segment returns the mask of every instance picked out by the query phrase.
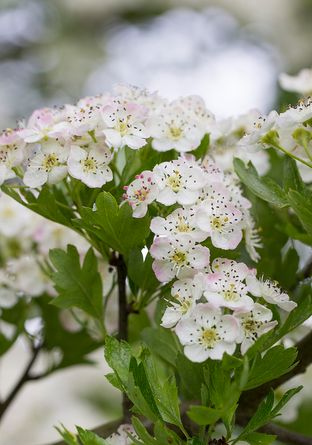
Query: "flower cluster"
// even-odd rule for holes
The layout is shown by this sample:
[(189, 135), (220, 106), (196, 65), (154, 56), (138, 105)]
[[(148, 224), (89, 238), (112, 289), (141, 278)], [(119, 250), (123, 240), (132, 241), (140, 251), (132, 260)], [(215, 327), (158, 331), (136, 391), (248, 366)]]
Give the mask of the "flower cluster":
[(256, 248), (261, 245), (249, 210), (252, 204), (243, 196), (234, 176), (219, 169), (212, 159), (207, 157), (203, 163), (197, 162), (193, 156), (189, 155), (174, 160), (156, 165), (152, 171), (143, 171), (130, 185), (125, 187), (124, 197), (129, 203), (133, 209), (133, 217), (143, 217), (149, 205), (155, 201), (167, 207), (174, 206), (174, 210), (167, 216), (152, 218), (151, 229), (156, 236), (150, 252), (155, 259), (153, 268), (159, 281), (168, 281), (176, 276), (180, 277), (187, 275), (190, 271), (207, 267), (209, 263), (209, 249), (199, 244), (209, 239), (213, 246), (222, 249), (235, 249), (244, 237), (247, 250), (254, 261), (258, 259)]
[(197, 96), (184, 97), (170, 102), (153, 93), (133, 87), (116, 87), (115, 95), (107, 94), (82, 99), (75, 105), (65, 105), (60, 108), (44, 108), (35, 111), (26, 122), (21, 122), (16, 130), (8, 129), (0, 136), (0, 185), (6, 180), (14, 178), (17, 174), (22, 177), (25, 185), (32, 188), (40, 187), (46, 183), (55, 184), (61, 181), (68, 175), (81, 181), (91, 188), (100, 187), (114, 178), (110, 165), (114, 152), (126, 146), (134, 150), (149, 144), (157, 151), (167, 151), (173, 149), (179, 152), (188, 152), (198, 147), (204, 135), (210, 131), (210, 124), (215, 119), (206, 108), (204, 102)]
[(184, 348), (184, 353), (191, 361), (202, 362), (209, 358), (214, 359), (222, 359), (223, 353), (233, 354), (240, 343), (240, 353), (244, 354), (248, 349), (260, 336), (274, 328), (277, 324), (272, 312), (268, 305), (275, 305), (289, 312), (296, 307), (296, 303), (290, 300), (287, 294), (283, 293), (276, 284), (256, 277), (256, 271), (247, 267), (244, 263), (238, 263), (233, 260), (217, 258), (212, 262), (210, 271), (197, 273), (194, 277), (176, 280), (171, 289), (171, 298), (162, 318), (162, 326), (174, 330)]
[(245, 134), (238, 143), (239, 146), (251, 152), (273, 147), (289, 155), (298, 161), (298, 167), (304, 181), (311, 182), (312, 177), (312, 100), (310, 97), (300, 100), (296, 106), (289, 107), (286, 111), (279, 113), (272, 111), (266, 116), (260, 115), (254, 121), (253, 126), (248, 129)]

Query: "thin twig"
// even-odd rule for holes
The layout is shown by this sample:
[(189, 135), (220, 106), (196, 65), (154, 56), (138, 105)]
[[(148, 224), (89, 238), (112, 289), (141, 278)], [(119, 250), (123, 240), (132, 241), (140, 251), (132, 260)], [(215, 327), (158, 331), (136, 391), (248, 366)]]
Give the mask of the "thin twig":
[(35, 363), (37, 357), (40, 351), (40, 347), (37, 347), (32, 349), (32, 355), (23, 373), (5, 400), (1, 403), (0, 404), (0, 420), (4, 414), (19, 392), (24, 385), (26, 383), (32, 379), (30, 376), (30, 372), (34, 363)]
[(312, 438), (297, 432), (291, 431), (276, 424), (271, 423), (264, 426), (260, 431), (270, 434), (276, 435), (278, 440), (279, 441), (285, 444), (292, 445), (312, 445)]

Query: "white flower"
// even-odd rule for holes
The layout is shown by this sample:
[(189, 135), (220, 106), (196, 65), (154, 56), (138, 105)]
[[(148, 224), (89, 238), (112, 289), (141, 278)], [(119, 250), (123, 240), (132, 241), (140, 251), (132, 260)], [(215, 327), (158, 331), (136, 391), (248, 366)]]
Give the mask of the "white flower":
[(192, 362), (203, 362), (209, 358), (216, 360), (221, 360), (224, 353), (234, 354), (239, 334), (239, 325), (236, 319), (231, 315), (223, 315), (221, 310), (208, 303), (200, 303), (195, 308), (187, 319), (181, 320), (176, 326), (175, 331), (181, 343), (184, 347), (184, 353)]
[(202, 291), (201, 287), (196, 277), (192, 279), (179, 280), (174, 283), (171, 290), (171, 294), (173, 298), (173, 301), (170, 301), (170, 306), (167, 307), (162, 318), (161, 325), (166, 328), (171, 328), (175, 326), (182, 318), (187, 318), (192, 310), (195, 306), (197, 300), (201, 297)]
[(308, 95), (312, 93), (312, 69), (306, 68), (300, 71), (297, 75), (292, 76), (285, 73), (281, 73), (279, 77), (279, 82), (281, 86), (284, 90), (289, 91), (295, 92), (304, 95)]
[(203, 124), (200, 124), (197, 116), (193, 113), (187, 111), (177, 103), (173, 103), (166, 107), (163, 108), (160, 114), (152, 116), (147, 120), (147, 127), (152, 138), (152, 147), (156, 150), (161, 152), (173, 149), (179, 152), (187, 152), (196, 149), (199, 145), (205, 133), (203, 129)]
[(27, 295), (32, 296), (38, 296), (47, 290), (50, 290), (50, 285), (49, 281), (47, 277), (41, 269), (34, 256), (22, 256), (15, 259), (11, 259), (7, 266), (10, 282), (11, 287), (17, 292), (21, 292)]
[(196, 220), (198, 227), (209, 235), (214, 246), (223, 249), (235, 249), (242, 239), (242, 214), (235, 206), (230, 203), (221, 203), (217, 201), (208, 203), (205, 205), (201, 205), (196, 214)]
[(111, 104), (104, 107), (102, 111), (102, 117), (106, 127), (103, 132), (109, 145), (116, 149), (126, 146), (130, 147), (132, 149), (137, 149), (143, 147), (146, 143), (146, 138), (150, 137), (144, 125), (147, 109), (140, 105), (117, 98)]
[(107, 445), (131, 445), (134, 443), (133, 442), (129, 436), (129, 434), (135, 438), (138, 439), (138, 437), (133, 428), (132, 425), (128, 424), (122, 424), (124, 425), (120, 425), (116, 433), (113, 433), (112, 435), (105, 439), (105, 443), (107, 443)]
[(261, 336), (275, 327), (279, 323), (276, 321), (271, 321), (273, 316), (271, 310), (264, 306), (257, 303), (255, 303), (254, 308), (250, 311), (238, 311), (233, 314), (239, 321), (241, 328), (241, 336), (239, 340), (241, 344), (241, 353), (245, 354), (252, 344)]
[(233, 260), (218, 258), (213, 261), (212, 266), (213, 273), (209, 274), (205, 277), (205, 290), (204, 295), (208, 302), (213, 304), (218, 307), (226, 307), (235, 310), (251, 310), (254, 305), (253, 299), (247, 295), (248, 289), (244, 281), (252, 272), (250, 270), (244, 263), (238, 263)]
[(280, 114), (276, 122), (279, 133), (280, 129), (290, 127), (292, 130), (294, 125), (302, 124), (311, 119), (312, 117), (312, 101), (311, 97), (307, 97), (309, 98), (299, 100), (297, 105), (290, 107), (284, 112)]
[(193, 239), (198, 242), (204, 241), (207, 237), (207, 233), (199, 229), (196, 224), (195, 215), (195, 209), (185, 209), (179, 208), (170, 213), (166, 218), (158, 217), (153, 218), (151, 222), (151, 229), (154, 234), (163, 236), (172, 237), (187, 235)]
[(20, 131), (21, 136), (25, 142), (29, 143), (33, 143), (50, 138), (54, 138), (61, 137), (63, 133), (67, 128), (66, 124), (63, 120), (64, 114), (62, 110), (55, 108), (43, 108), (34, 111), (30, 117), (27, 124), (26, 128), (21, 128)]
[(256, 297), (261, 297), (267, 302), (278, 306), (288, 312), (292, 311), (298, 304), (290, 300), (288, 295), (280, 290), (276, 282), (269, 281), (269, 280), (258, 279), (253, 275), (251, 275), (246, 278), (246, 280), (249, 292)]
[(147, 170), (138, 175), (137, 175), (135, 180), (127, 186), (124, 187), (125, 192), (123, 196), (125, 200), (127, 200), (133, 210), (133, 217), (138, 218), (144, 217), (148, 209), (148, 205), (152, 203), (157, 197), (159, 192), (159, 189), (155, 181), (153, 172)]
[(0, 233), (6, 237), (11, 237), (16, 236), (21, 234), (22, 231), (25, 236), (25, 230), (27, 226), (29, 226), (33, 218), (33, 214), (30, 211), (13, 199), (3, 194), (0, 199)]
[(73, 177), (80, 180), (89, 187), (92, 188), (102, 187), (106, 183), (113, 179), (113, 175), (111, 170), (108, 165), (112, 158), (112, 154), (109, 148), (102, 144), (90, 144), (87, 150), (76, 145), (71, 145), (70, 154), (67, 162), (69, 174)]
[(204, 171), (192, 160), (189, 160), (180, 158), (170, 162), (165, 162), (155, 166), (154, 169), (155, 179), (160, 189), (160, 192), (157, 198), (157, 201), (168, 206), (177, 203), (184, 205), (193, 205), (199, 197), (201, 188), (206, 184), (207, 178)]
[(200, 245), (196, 245), (194, 240), (190, 237), (184, 237), (175, 239), (164, 237), (156, 237), (150, 249), (150, 253), (155, 260), (153, 263), (153, 269), (158, 280), (162, 282), (170, 281), (172, 279), (176, 276), (183, 278), (184, 277), (194, 275), (194, 271), (200, 271), (209, 265), (209, 261), (210, 253), (208, 248)]
[(66, 164), (69, 151), (67, 147), (63, 146), (56, 141), (50, 140), (41, 144), (34, 149), (34, 153), (30, 156), (24, 176), (23, 180), (25, 185), (34, 188), (39, 187), (46, 183), (51, 184), (55, 184), (61, 181), (67, 174), (67, 168)]
[(248, 150), (261, 150), (267, 146), (263, 144), (262, 139), (269, 131), (273, 129), (275, 125), (278, 118), (278, 113), (273, 110), (267, 116), (261, 115), (255, 120), (251, 129), (242, 138), (238, 143), (241, 147), (245, 147)]
[(23, 152), (25, 145), (19, 134), (19, 131), (15, 130), (8, 129), (0, 135), (0, 185), (2, 185), (5, 180), (14, 178), (16, 176), (12, 168), (22, 164), (24, 156), (24, 152)]

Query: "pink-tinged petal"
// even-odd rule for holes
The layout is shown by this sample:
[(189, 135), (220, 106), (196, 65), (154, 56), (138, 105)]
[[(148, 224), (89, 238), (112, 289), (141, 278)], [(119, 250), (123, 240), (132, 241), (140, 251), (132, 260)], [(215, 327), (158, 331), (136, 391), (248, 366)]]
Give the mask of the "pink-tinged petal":
[(170, 328), (174, 327), (181, 318), (181, 311), (180, 313), (177, 309), (170, 307), (168, 307), (165, 311), (162, 318), (161, 322), (161, 326), (165, 327), (166, 328)]
[(153, 258), (160, 260), (168, 260), (168, 256), (171, 250), (170, 240), (167, 238), (156, 237), (151, 247), (150, 248), (150, 253)]
[(207, 266), (209, 265), (210, 257), (210, 251), (207, 247), (199, 245), (197, 245), (191, 249), (188, 256), (189, 261), (191, 266), (196, 269), (199, 270), (203, 269)]
[(184, 353), (187, 358), (191, 361), (197, 363), (201, 363), (205, 361), (209, 358), (209, 350), (207, 350), (202, 346), (198, 344), (193, 344), (195, 345), (188, 345), (184, 347)]
[(236, 342), (238, 339), (240, 332), (240, 327), (238, 321), (234, 316), (230, 315), (224, 315), (221, 319), (219, 324), (219, 328), (218, 330), (221, 337), (225, 342)]
[(141, 218), (145, 216), (147, 212), (148, 208), (148, 205), (146, 203), (142, 203), (138, 205), (133, 209), (133, 215), (131, 215), (135, 218)]
[(155, 274), (157, 278), (160, 282), (167, 282), (172, 280), (175, 276), (175, 274), (171, 264), (167, 261), (155, 260), (153, 263), (152, 267)]
[(166, 235), (167, 232), (166, 231), (164, 225), (165, 227), (165, 219), (160, 217), (154, 217), (151, 221), (150, 228), (153, 233), (157, 235)]
[(211, 240), (213, 245), (218, 248), (228, 250), (232, 250), (236, 248), (238, 246), (242, 239), (242, 230), (238, 229), (228, 233), (221, 233), (216, 231), (212, 231), (211, 236)]
[(182, 319), (177, 325), (175, 329), (175, 331), (182, 345), (189, 345), (194, 343), (198, 340), (197, 325), (194, 321), (194, 320), (190, 318), (185, 318), (187, 319)]

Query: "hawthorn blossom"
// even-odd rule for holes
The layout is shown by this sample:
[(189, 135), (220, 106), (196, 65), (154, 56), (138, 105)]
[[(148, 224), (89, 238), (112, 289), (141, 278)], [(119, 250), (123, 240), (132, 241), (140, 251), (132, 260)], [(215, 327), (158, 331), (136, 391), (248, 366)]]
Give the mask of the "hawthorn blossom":
[(199, 228), (200, 229), (205, 232), (211, 237), (211, 241), (214, 246), (223, 249), (235, 249), (242, 239), (242, 213), (233, 205), (229, 203), (228, 204), (224, 203), (220, 205), (219, 203), (211, 202), (201, 206), (196, 213), (196, 222)]
[(180, 158), (170, 162), (166, 162), (159, 164), (154, 167), (155, 180), (159, 187), (160, 191), (157, 198), (157, 201), (168, 206), (177, 202), (182, 205), (193, 205), (200, 196), (200, 189), (206, 184), (207, 180), (205, 173), (193, 159), (188, 159)]
[(208, 248), (200, 245), (196, 245), (194, 240), (190, 237), (185, 236), (178, 238), (156, 237), (150, 249), (151, 256), (155, 259), (152, 266), (156, 276), (159, 281), (164, 282), (169, 281), (176, 276), (181, 277), (185, 277), (194, 275), (194, 272), (202, 270), (209, 265), (210, 252)]
[(8, 278), (8, 284), (10, 284), (11, 288), (17, 292), (25, 294), (29, 296), (39, 296), (47, 290), (51, 290), (51, 284), (48, 278), (42, 270), (35, 257), (27, 255), (24, 255), (18, 258), (12, 259), (8, 262), (7, 268)]
[(39, 187), (46, 183), (51, 184), (55, 184), (61, 181), (67, 174), (67, 168), (66, 163), (68, 158), (69, 150), (68, 148), (53, 140), (49, 140), (37, 146), (35, 146), (34, 150), (28, 160), (26, 170), (23, 179), (25, 185), (34, 188)]
[(258, 118), (254, 121), (253, 125), (238, 143), (241, 147), (245, 147), (250, 150), (255, 150), (255, 151), (270, 147), (270, 144), (263, 144), (263, 137), (267, 135), (271, 130), (274, 130), (274, 127), (279, 116), (277, 112), (273, 110), (267, 116), (263, 115), (258, 116)]
[(196, 149), (200, 144), (201, 140), (205, 133), (203, 130), (203, 126), (198, 122), (198, 118), (187, 112), (180, 106), (178, 104), (172, 103), (162, 109), (158, 115), (152, 115), (147, 121), (147, 127), (151, 137), (152, 137), (152, 147), (157, 151), (163, 152), (173, 149), (181, 153), (190, 151)]
[(233, 310), (251, 310), (254, 305), (253, 299), (248, 294), (248, 288), (245, 282), (246, 277), (254, 273), (243, 263), (238, 263), (233, 260), (218, 258), (212, 262), (212, 272), (205, 277), (205, 287), (204, 296), (208, 302), (218, 307), (226, 307)]
[(154, 217), (151, 222), (151, 229), (154, 234), (161, 236), (173, 237), (186, 235), (198, 242), (203, 242), (207, 237), (207, 233), (197, 227), (195, 215), (196, 215), (196, 210), (191, 208), (187, 209), (179, 208), (175, 210), (165, 218), (159, 217)]
[(157, 197), (159, 193), (159, 189), (156, 183), (154, 175), (152, 171), (145, 170), (140, 174), (136, 176), (136, 179), (127, 186), (124, 187), (125, 192), (123, 198), (128, 201), (133, 210), (133, 217), (138, 218), (144, 217), (147, 211), (148, 205), (154, 201)]
[(258, 303), (255, 303), (253, 309), (249, 311), (236, 311), (234, 315), (238, 320), (240, 324), (241, 330), (241, 335), (239, 339), (239, 343), (241, 343), (241, 353), (244, 355), (249, 348), (258, 338), (272, 329), (279, 323), (274, 320), (272, 322), (273, 315), (271, 310), (264, 306)]
[(63, 120), (63, 112), (61, 109), (53, 108), (43, 108), (34, 111), (30, 117), (28, 121), (27, 126), (20, 129), (20, 134), (23, 139), (26, 143), (33, 143), (41, 141), (45, 141), (48, 139), (61, 137), (63, 132), (67, 128), (66, 124)]
[(199, 303), (194, 309), (188, 318), (182, 319), (176, 326), (175, 331), (181, 343), (184, 347), (184, 353), (189, 360), (196, 362), (203, 362), (209, 358), (216, 360), (221, 360), (225, 352), (230, 355), (234, 353), (240, 332), (238, 322), (234, 316), (230, 315), (223, 315), (221, 309), (207, 303)]
[(112, 154), (110, 150), (107, 146), (99, 144), (91, 144), (88, 150), (75, 145), (71, 146), (70, 152), (67, 163), (69, 174), (73, 177), (80, 180), (89, 187), (92, 188), (102, 187), (106, 183), (113, 179), (112, 171), (108, 165), (112, 158)]
[(146, 139), (150, 136), (144, 124), (146, 118), (147, 108), (133, 102), (128, 102), (124, 100), (116, 98), (112, 102), (111, 104), (105, 106), (102, 111), (102, 117), (106, 128), (103, 131), (108, 145), (116, 149), (126, 146), (132, 149), (138, 149), (142, 147), (146, 144)]
[(292, 311), (297, 306), (296, 302), (290, 300), (289, 296), (278, 287), (278, 283), (267, 280), (262, 279), (258, 279), (255, 275), (249, 275), (246, 279), (248, 290), (253, 296), (257, 297), (261, 297), (268, 303), (276, 305), (282, 309), (288, 312)]
[(16, 175), (13, 168), (21, 164), (24, 158), (24, 151), (25, 143), (21, 138), (18, 130), (6, 129), (0, 136), (0, 185), (2, 185), (5, 180), (14, 178)]
[(13, 237), (19, 235), (22, 231), (24, 234), (26, 229), (30, 224), (33, 219), (33, 215), (30, 211), (13, 199), (6, 195), (2, 195), (0, 199), (0, 235), (4, 235), (6, 237)]
[(169, 305), (166, 309), (162, 318), (161, 325), (166, 328), (171, 328), (175, 326), (182, 318), (187, 318), (195, 306), (197, 300), (201, 297), (202, 291), (199, 281), (200, 279), (193, 278), (195, 279), (190, 279), (178, 280), (174, 283), (171, 289), (171, 294), (173, 298)]
[(298, 93), (304, 95), (308, 95), (312, 93), (312, 68), (306, 68), (301, 70), (295, 75), (289, 75), (285, 73), (281, 73), (279, 77), (279, 81), (280, 85), (284, 90)]
[(105, 439), (105, 443), (108, 445), (132, 445), (133, 443), (130, 436), (138, 440), (139, 439), (132, 425), (130, 424), (123, 424), (118, 427), (118, 428), (117, 432), (109, 436), (109, 437)]

